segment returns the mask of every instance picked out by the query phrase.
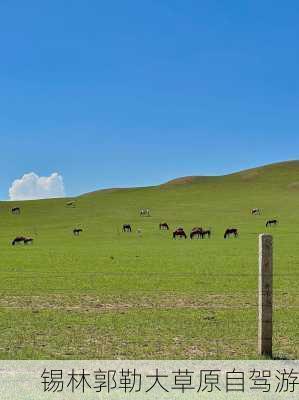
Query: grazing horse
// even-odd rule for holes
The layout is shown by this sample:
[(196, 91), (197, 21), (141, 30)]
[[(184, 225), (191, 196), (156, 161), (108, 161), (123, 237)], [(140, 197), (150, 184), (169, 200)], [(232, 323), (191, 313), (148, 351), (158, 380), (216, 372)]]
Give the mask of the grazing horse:
[(13, 240), (12, 245), (15, 246), (16, 244), (20, 244), (23, 243), (25, 245), (29, 244), (33, 244), (34, 239), (32, 238), (27, 238), (23, 236), (19, 236), (17, 237)]
[(162, 230), (169, 230), (169, 226), (165, 221), (164, 223), (160, 223), (159, 225), (159, 229)]
[(184, 238), (187, 239), (187, 236), (183, 228), (180, 228), (176, 229), (173, 233), (173, 239), (176, 239), (176, 237)]
[(75, 201), (71, 201), (65, 204), (67, 205), (65, 206), (70, 207), (75, 207)]
[(17, 215), (19, 215), (21, 211), (19, 207), (15, 207), (11, 209), (12, 214)]
[(211, 236), (211, 230), (202, 230), (201, 235), (200, 233), (201, 239), (203, 239), (207, 236), (210, 240)]
[(20, 237), (17, 237), (13, 240), (12, 245), (15, 246), (15, 245), (21, 243), (25, 243), (23, 242), (27, 239), (26, 238), (22, 236), (18, 236)]
[(226, 239), (232, 235), (234, 235), (234, 237), (238, 237), (239, 233), (238, 234), (238, 229), (233, 228), (229, 228), (225, 231), (224, 238), (225, 239)]
[(141, 209), (140, 214), (140, 216), (145, 216), (149, 217), (150, 215), (150, 210), (148, 209)]
[(199, 239), (203, 230), (201, 227), (196, 227), (194, 228), (193, 228), (190, 234), (190, 238), (191, 240), (196, 237), (198, 238), (196, 239)]
[(268, 220), (266, 224), (266, 227), (270, 227), (269, 226), (271, 227), (272, 225), (276, 226), (278, 224), (278, 220), (274, 219), (275, 220)]
[(81, 232), (82, 234), (83, 230), (84, 229), (79, 228), (75, 228), (73, 231), (73, 233), (75, 236), (79, 236)]
[(132, 229), (130, 224), (124, 224), (123, 227), (123, 232), (132, 232)]
[(257, 208), (255, 208), (251, 210), (251, 214), (254, 215), (261, 215), (261, 209)]

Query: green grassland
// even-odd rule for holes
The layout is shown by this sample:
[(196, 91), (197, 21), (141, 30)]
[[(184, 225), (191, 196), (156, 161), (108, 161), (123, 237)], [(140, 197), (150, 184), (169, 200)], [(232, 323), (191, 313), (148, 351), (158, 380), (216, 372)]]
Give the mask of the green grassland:
[[(273, 233), (275, 242), (275, 276), (274, 357), (299, 358), (299, 162), (289, 162), (260, 168), (222, 177), (197, 177), (178, 180), (157, 187), (101, 191), (77, 197), (75, 207), (66, 207), (67, 199), (20, 202), (0, 202), (0, 359), (186, 359), (218, 358), (257, 359), (257, 256), (258, 234), (268, 231)], [(211, 240), (172, 240), (170, 232), (159, 231), (158, 224), (167, 221), (171, 228), (182, 226), (189, 232), (194, 225), (212, 228), (213, 234)], [(33, 246), (11, 246), (11, 242), (17, 234), (35, 237)], [(224, 230), (229, 227), (239, 228), (241, 236), (237, 239), (223, 240)], [(279, 226), (266, 230), (265, 223), (268, 218), (279, 218)], [(122, 223), (131, 223), (134, 231), (130, 234), (121, 233)], [(150, 208), (152, 217), (139, 217), (139, 208)], [(80, 237), (74, 237), (71, 230), (75, 227), (81, 227), (85, 230)], [(19, 205), (22, 211), (20, 216), (10, 214), (10, 207)], [(260, 207), (263, 211), (262, 216), (251, 216), (250, 209)], [(138, 227), (143, 232), (137, 235)]]

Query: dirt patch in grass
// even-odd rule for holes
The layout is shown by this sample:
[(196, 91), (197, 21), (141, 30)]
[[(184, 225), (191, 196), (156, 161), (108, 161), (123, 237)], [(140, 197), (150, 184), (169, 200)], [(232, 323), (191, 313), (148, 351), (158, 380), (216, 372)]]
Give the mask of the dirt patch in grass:
[[(13, 308), (23, 310), (31, 310), (35, 312), (42, 310), (53, 310), (53, 309), (77, 312), (87, 312), (98, 313), (114, 311), (123, 311), (135, 309), (213, 309), (217, 310), (226, 309), (251, 309), (257, 306), (257, 298), (248, 294), (207, 294), (203, 296), (193, 296), (166, 294), (153, 297), (151, 296), (132, 297), (128, 296), (124, 297), (114, 296), (110, 296), (104, 298), (94, 295), (71, 296), (56, 294), (41, 296), (9, 296), (5, 295), (0, 297), (0, 308), (5, 309), (9, 309)], [(282, 309), (287, 305), (290, 307), (289, 299), (285, 299), (283, 295), (275, 300), (275, 309)], [(299, 294), (292, 302), (292, 307), (299, 308)]]
[(242, 342), (226, 341), (224, 337), (222, 341), (212, 340), (208, 341), (204, 340), (195, 344), (190, 345), (184, 347), (184, 353), (187, 359), (220, 359), (224, 353), (227, 359), (234, 359), (243, 358), (245, 353), (243, 352), (248, 352), (249, 348), (253, 355), (255, 354), (255, 349), (253, 341), (246, 341)]
[(288, 185), (288, 189), (293, 190), (299, 190), (299, 181), (291, 183)]
[[(6, 308), (29, 309), (35, 310), (56, 309), (60, 310), (63, 309), (84, 312), (94, 312), (119, 311), (133, 309), (149, 309), (153, 308), (158, 309), (182, 309), (187, 308), (191, 309), (204, 308), (209, 308), (222, 309), (235, 307), (240, 308), (240, 304), (234, 296), (226, 295), (206, 295), (202, 298), (198, 298), (179, 296), (165, 295), (154, 298), (145, 296), (137, 298), (128, 298), (114, 297), (103, 299), (99, 297), (86, 295), (82, 296), (48, 295), (50, 296), (3, 296), (0, 300), (0, 308)], [(241, 306), (243, 308), (248, 308), (252, 306), (248, 299), (244, 299)]]

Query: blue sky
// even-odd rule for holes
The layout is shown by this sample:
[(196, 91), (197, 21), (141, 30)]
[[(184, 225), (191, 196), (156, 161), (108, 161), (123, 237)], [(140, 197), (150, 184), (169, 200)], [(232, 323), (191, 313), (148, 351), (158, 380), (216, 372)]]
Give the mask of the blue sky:
[(134, 0), (102, 1), (94, 0), (76, 1), (2, 0), (0, 4), (0, 44), (1, 52), (0, 75), (0, 199), (8, 199), (8, 190), (13, 180), (31, 171), (44, 177), (58, 171), (63, 177), (67, 194), (72, 195), (106, 187), (132, 186), (156, 184), (179, 176), (200, 174), (220, 174), (271, 162), (298, 158), (299, 138), (299, 40), (299, 3), (295, 1), (249, 1)]

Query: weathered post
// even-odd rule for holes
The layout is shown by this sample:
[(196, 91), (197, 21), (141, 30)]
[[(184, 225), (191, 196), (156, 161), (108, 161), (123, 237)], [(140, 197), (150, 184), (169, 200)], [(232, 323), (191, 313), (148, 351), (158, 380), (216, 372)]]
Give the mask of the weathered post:
[(259, 236), (259, 316), (258, 339), (258, 350), (260, 355), (272, 357), (272, 345), (273, 323), (273, 239), (271, 235), (263, 234)]

